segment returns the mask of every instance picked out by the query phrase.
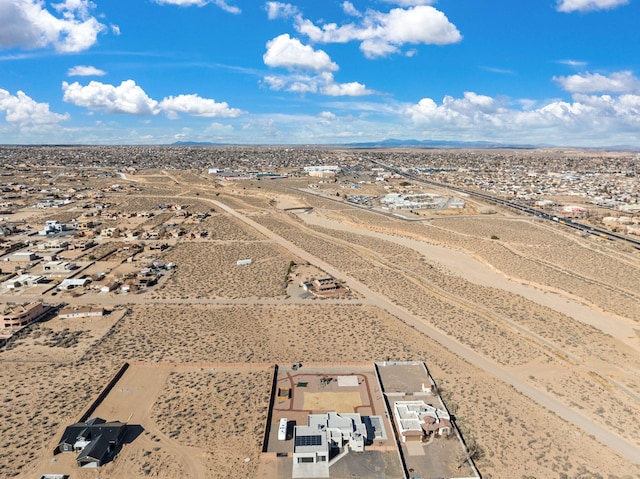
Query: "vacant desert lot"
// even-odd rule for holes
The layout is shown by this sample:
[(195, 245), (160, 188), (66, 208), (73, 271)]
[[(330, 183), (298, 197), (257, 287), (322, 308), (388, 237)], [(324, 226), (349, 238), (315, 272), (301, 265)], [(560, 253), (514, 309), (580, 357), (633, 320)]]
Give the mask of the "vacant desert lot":
[[(254, 242), (220, 243), (180, 243), (161, 256), (164, 261), (176, 264), (177, 268), (165, 284), (155, 292), (154, 296), (164, 298), (240, 298), (263, 297), (283, 297), (286, 293), (285, 278), (290, 261), (297, 259), (273, 243), (262, 241)], [(238, 265), (236, 261), (250, 259), (252, 264)]]
[(85, 317), (61, 319), (57, 316), (47, 321), (36, 324), (18, 340), (3, 352), (2, 359), (9, 362), (20, 362), (25, 360), (24, 351), (29, 350), (29, 362), (33, 362), (57, 364), (68, 364), (77, 361), (91, 348), (98, 343), (125, 314), (125, 310), (120, 309), (99, 317)]
[[(53, 458), (51, 453), (66, 425), (76, 421), (124, 361), (133, 361), (132, 374), (100, 412), (144, 427), (143, 433), (115, 461), (98, 472), (102, 478), (256, 477), (273, 363), (394, 360), (424, 360), (467, 439), (478, 442), (477, 465), (485, 478), (640, 478), (640, 465), (599, 442), (600, 438), (565, 420), (478, 365), (472, 364), (384, 309), (387, 302), (399, 307), (415, 320), (454, 339), (459, 347), (479, 354), (493, 365), (590, 422), (640, 448), (640, 316), (639, 309), (640, 259), (638, 252), (594, 238), (583, 238), (556, 226), (501, 214), (443, 218), (411, 222), (384, 216), (283, 186), (304, 185), (307, 180), (217, 183), (192, 172), (156, 171), (136, 175), (136, 186), (108, 198), (120, 210), (154, 209), (159, 205), (181, 204), (212, 215), (197, 223), (162, 216), (140, 224), (145, 229), (176, 221), (186, 228), (210, 233), (201, 239), (179, 238), (158, 258), (177, 266), (158, 288), (139, 295), (104, 296), (105, 307), (126, 311), (120, 320), (43, 324), (31, 330), (9, 351), (0, 352), (0, 438), (0, 469), (5, 477), (30, 478)], [(303, 262), (280, 237), (342, 272), (344, 280), (366, 285), (375, 298), (354, 289), (353, 300), (308, 300), (301, 304), (287, 297), (285, 278), (291, 261)], [(224, 204), (279, 236), (266, 236), (217, 206)], [(77, 336), (77, 345), (58, 351), (50, 336), (67, 328), (65, 337)], [(98, 257), (114, 249), (124, 240), (115, 238), (87, 252)], [(282, 211), (277, 205), (313, 206), (313, 213), (299, 214)], [(77, 471), (70, 460), (72, 477), (93, 478), (98, 474)], [(140, 398), (129, 411), (125, 395), (131, 393)], [(251, 258), (252, 265), (236, 265), (237, 260)], [(69, 297), (65, 301), (82, 303), (82, 298)]]
[(263, 307), (233, 307), (191, 306), (134, 307), (132, 313), (118, 324), (95, 352), (90, 362), (108, 361), (118, 351), (122, 359), (178, 363), (188, 361), (259, 362), (270, 361), (289, 363), (298, 360), (317, 362), (330, 362), (336, 359), (334, 351), (341, 351), (339, 361), (425, 358), (460, 420), (463, 430), (480, 441), (487, 454), (480, 464), (481, 470), (498, 478), (513, 470), (513, 453), (517, 451), (523, 474), (535, 471), (540, 475), (556, 472), (578, 473), (580, 466), (589, 469), (591, 454), (598, 454), (597, 469), (592, 466), (592, 474), (605, 468), (620, 477), (634, 468), (630, 464), (613, 459), (604, 461), (600, 446), (595, 439), (580, 433), (552, 414), (540, 409), (509, 387), (475, 369), (409, 327), (398, 323), (396, 319), (375, 308), (314, 304), (309, 306)]

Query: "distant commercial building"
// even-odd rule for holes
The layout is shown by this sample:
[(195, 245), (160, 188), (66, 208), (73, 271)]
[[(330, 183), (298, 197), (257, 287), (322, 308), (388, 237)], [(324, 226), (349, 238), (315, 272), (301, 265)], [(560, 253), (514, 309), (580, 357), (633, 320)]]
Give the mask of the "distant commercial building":
[(560, 213), (566, 216), (577, 216), (586, 213), (586, 208), (579, 206), (571, 205), (567, 205), (560, 208)]
[(441, 208), (445, 207), (447, 201), (439, 195), (426, 193), (424, 194), (415, 194), (409, 195), (392, 193), (386, 195), (380, 199), (383, 208), (391, 210), (432, 209)]
[(458, 198), (453, 198), (448, 202), (447, 206), (448, 208), (457, 209), (461, 209), (465, 207), (467, 203), (463, 200)]
[(253, 178), (253, 176), (248, 174), (241, 173), (235, 172), (225, 172), (223, 173), (218, 173), (218, 179), (226, 181), (243, 180), (248, 180)]
[(626, 204), (620, 206), (619, 209), (624, 212), (629, 213), (635, 214), (640, 213), (640, 204)]
[(335, 177), (336, 175), (341, 169), (339, 166), (331, 165), (326, 165), (324, 166), (312, 166), (304, 167), (304, 171), (311, 177), (328, 178)]

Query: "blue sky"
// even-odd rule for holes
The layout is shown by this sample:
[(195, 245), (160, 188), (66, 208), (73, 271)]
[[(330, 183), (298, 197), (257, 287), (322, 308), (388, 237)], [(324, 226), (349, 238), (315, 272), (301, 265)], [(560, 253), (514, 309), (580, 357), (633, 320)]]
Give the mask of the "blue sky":
[(476, 141), (567, 146), (640, 146), (640, 0), (301, 0), (288, 2), (249, 0), (0, 0), (0, 144), (169, 144), (180, 140), (242, 144), (328, 144), (373, 141), (389, 138)]

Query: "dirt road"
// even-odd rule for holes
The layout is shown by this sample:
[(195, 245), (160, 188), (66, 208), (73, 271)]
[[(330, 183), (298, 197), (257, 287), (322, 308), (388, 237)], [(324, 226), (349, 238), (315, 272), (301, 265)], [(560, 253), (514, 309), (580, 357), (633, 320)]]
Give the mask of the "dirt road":
[[(199, 454), (190, 448), (171, 438), (162, 431), (151, 418), (151, 414), (154, 403), (162, 391), (170, 372), (169, 368), (147, 367), (130, 367), (106, 399), (94, 412), (95, 416), (125, 421), (130, 424), (139, 425), (148, 433), (153, 435), (157, 444), (150, 443), (149, 439), (136, 441), (126, 446), (128, 455), (135, 455), (133, 449), (143, 450), (149, 449), (153, 446), (162, 446), (164, 450), (170, 451), (182, 467), (187, 477), (195, 479), (205, 478), (206, 474), (201, 461), (193, 459)], [(128, 463), (121, 463), (116, 459), (108, 471), (113, 477), (126, 476)], [(126, 414), (126, 417), (121, 417), (117, 414)]]
[(502, 367), (437, 329), (418, 319), (386, 298), (370, 290), (367, 286), (345, 274), (333, 266), (316, 257), (230, 207), (218, 201), (209, 200), (219, 208), (252, 227), (270, 239), (277, 242), (294, 254), (319, 267), (331, 275), (345, 279), (351, 288), (364, 296), (369, 302), (387, 311), (431, 338), (470, 363), (513, 387), (518, 391), (584, 431), (587, 435), (592, 435), (599, 441), (635, 463), (640, 464), (640, 449), (623, 438), (607, 429), (596, 424), (575, 410), (563, 404), (545, 392), (538, 389), (506, 370)]
[[(577, 321), (590, 325), (640, 351), (640, 339), (635, 333), (638, 324), (629, 319), (598, 311), (574, 300), (536, 287), (511, 280), (503, 275), (465, 253), (441, 246), (430, 244), (406, 237), (398, 236), (358, 228), (358, 234), (398, 244), (416, 251), (433, 261), (440, 264), (455, 274), (473, 283), (496, 288), (518, 295), (566, 315)], [(336, 230), (352, 232), (353, 228), (338, 222), (312, 214), (298, 216), (306, 223)]]

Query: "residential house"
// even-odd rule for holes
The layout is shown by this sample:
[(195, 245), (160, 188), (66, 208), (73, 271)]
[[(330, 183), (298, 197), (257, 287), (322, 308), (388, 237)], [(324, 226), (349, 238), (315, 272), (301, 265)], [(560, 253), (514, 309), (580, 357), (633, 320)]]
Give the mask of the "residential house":
[(397, 425), (403, 442), (417, 441), (421, 441), (435, 434), (439, 436), (449, 436), (452, 426), (450, 416), (447, 411), (438, 409), (422, 400), (415, 401), (396, 401), (393, 407)]
[[(372, 439), (368, 438), (367, 428), (359, 413), (344, 413), (330, 412), (326, 414), (311, 414), (307, 416), (308, 422), (306, 426), (294, 426), (294, 442), (293, 459), (294, 477), (329, 477), (329, 466), (349, 451), (363, 452), (366, 444), (370, 443)], [(304, 474), (298, 474), (304, 469)]]
[(44, 274), (68, 274), (73, 270), (77, 269), (77, 265), (74, 263), (63, 261), (50, 261), (42, 265)]
[(26, 262), (33, 261), (39, 259), (39, 256), (33, 252), (27, 251), (25, 252), (15, 252), (8, 256), (8, 261)]
[(53, 307), (45, 305), (41, 302), (28, 303), (30, 304), (16, 306), (3, 312), (3, 328), (18, 327), (23, 327), (37, 320), (50, 311)]
[(104, 314), (104, 309), (101, 307), (95, 307), (87, 306), (79, 307), (65, 306), (58, 314), (59, 319), (66, 319), (86, 317), (102, 317)]
[(120, 228), (116, 227), (110, 227), (106, 228), (103, 228), (100, 233), (100, 235), (104, 238), (112, 238), (119, 237), (120, 235)]
[(13, 289), (28, 286), (33, 286), (43, 281), (45, 276), (34, 275), (22, 274), (21, 275), (11, 278), (3, 283), (4, 287), (8, 289)]
[(77, 462), (79, 467), (100, 467), (110, 460), (117, 451), (125, 436), (127, 428), (126, 424), (118, 421), (108, 422), (100, 418), (92, 418), (85, 422), (78, 423), (67, 427), (56, 450), (61, 453), (72, 452), (79, 452)]
[(67, 278), (62, 281), (57, 287), (58, 290), (68, 290), (73, 289), (79, 287), (85, 287), (91, 282), (91, 278)]

